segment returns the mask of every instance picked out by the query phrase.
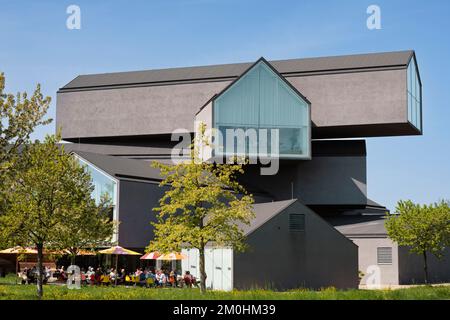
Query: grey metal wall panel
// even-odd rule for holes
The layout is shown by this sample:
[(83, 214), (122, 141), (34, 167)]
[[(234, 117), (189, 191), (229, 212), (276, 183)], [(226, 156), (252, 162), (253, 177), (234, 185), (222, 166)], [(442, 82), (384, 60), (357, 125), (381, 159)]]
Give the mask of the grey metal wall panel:
[(315, 126), (319, 127), (338, 126), (350, 126), (393, 123), (407, 123), (406, 69), (395, 70), (334, 74), (298, 77), (287, 77), (289, 81), (312, 102), (312, 120)]
[(119, 185), (120, 189), (119, 194), (119, 245), (131, 248), (144, 248), (149, 245), (149, 241), (153, 238), (153, 228), (150, 224), (151, 221), (156, 222), (156, 213), (151, 209), (158, 205), (158, 201), (162, 196), (165, 190), (156, 184), (146, 183), (134, 181), (121, 180)]
[[(422, 255), (411, 254), (408, 247), (399, 247), (399, 280), (400, 284), (411, 284), (424, 283), (424, 271), (423, 266), (424, 264)], [(450, 282), (450, 250), (448, 247), (444, 253), (444, 257), (440, 260), (431, 254), (429, 252), (427, 256), (428, 264), (429, 283), (446, 283)]]
[(211, 96), (223, 89), (230, 81), (218, 82), (173, 85), (86, 91), (58, 93), (57, 100), (56, 126), (62, 128), (62, 138), (95, 137), (146, 135), (172, 133), (174, 129), (182, 128), (193, 132), (194, 126), (194, 116), (201, 106), (209, 100)]
[(346, 156), (338, 157), (329, 156), (325, 157), (313, 157), (311, 161), (289, 162), (281, 162), (279, 171), (276, 175), (268, 176), (261, 176), (259, 167), (253, 166), (248, 166), (242, 179), (244, 183), (250, 186), (257, 186), (259, 190), (265, 191), (273, 196), (276, 200), (283, 200), (296, 198), (306, 205), (367, 205), (367, 183), (366, 160), (366, 156)]
[[(260, 288), (290, 289), (295, 288), (318, 288), (332, 286), (339, 288), (356, 288), (358, 284), (358, 247), (312, 211), (297, 201), (249, 235), (247, 239), (249, 249), (243, 253), (234, 253), (234, 284), (237, 289)], [(305, 232), (289, 232), (289, 213), (305, 214)]]
[[(79, 76), (57, 93), (57, 103), (56, 126), (62, 128), (62, 135), (64, 139), (107, 137), (140, 136), (171, 133), (175, 129), (183, 128), (193, 132), (193, 120), (198, 109), (214, 95), (218, 93), (245, 70), (250, 64), (239, 64), (131, 72), (95, 75)], [(406, 81), (406, 66), (413, 53), (412, 51), (388, 53), (274, 61), (273, 65), (294, 87), (312, 102), (313, 138), (330, 138), (359, 137), (421, 134), (407, 120)]]
[[(57, 103), (56, 126), (62, 128), (63, 139), (71, 139), (93, 137), (110, 137), (167, 134), (178, 128), (182, 128), (192, 131), (195, 115), (202, 105), (228, 85), (231, 80), (208, 82), (173, 84), (78, 91), (62, 91), (57, 94)], [(383, 135), (397, 135), (420, 134), (407, 121), (406, 69), (384, 70), (313, 75), (291, 76), (286, 78), (294, 87), (311, 101), (313, 129), (313, 137), (319, 138), (330, 137), (359, 137)]]

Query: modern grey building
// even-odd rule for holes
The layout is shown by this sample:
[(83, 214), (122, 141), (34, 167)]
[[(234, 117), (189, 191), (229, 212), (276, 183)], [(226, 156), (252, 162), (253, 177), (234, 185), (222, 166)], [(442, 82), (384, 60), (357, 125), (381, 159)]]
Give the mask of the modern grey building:
[[(374, 285), (374, 281), (378, 281), (382, 287), (387, 287), (399, 285), (416, 284), (424, 282), (423, 257), (410, 252), (410, 247), (400, 246), (388, 238), (385, 226), (385, 215), (366, 212), (362, 212), (358, 214), (332, 216), (326, 219), (332, 225), (340, 232), (355, 243), (358, 247), (359, 270), (363, 273), (360, 284), (364, 287)], [(437, 259), (434, 255), (428, 254), (428, 263), (429, 281), (436, 283), (444, 283), (450, 281), (450, 251), (448, 248), (441, 259)], [(377, 268), (380, 274), (375, 274)]]
[[(117, 240), (120, 245), (137, 249), (145, 247), (153, 237), (150, 221), (154, 218), (153, 209), (164, 191), (158, 185), (160, 178), (158, 172), (150, 167), (150, 161), (170, 162), (179, 143), (170, 139), (174, 131), (182, 129), (194, 136), (198, 120), (222, 133), (230, 129), (277, 130), (277, 140), (268, 135), (268, 150), (279, 150), (280, 162), (276, 175), (260, 175), (262, 164), (249, 165), (240, 180), (255, 197), (258, 208), (272, 208), (270, 221), (257, 227), (248, 237), (250, 252), (242, 254), (233, 253), (233, 287), (263, 286), (269, 283), (278, 288), (301, 286), (318, 287), (322, 286), (357, 287), (358, 259), (355, 246), (326, 222), (324, 218), (365, 211), (382, 212), (386, 209), (367, 198), (367, 171), (365, 137), (422, 135), (422, 86), (414, 51), (392, 52), (332, 57), (269, 61), (262, 58), (253, 63), (244, 63), (78, 76), (58, 91), (56, 123), (61, 130), (66, 149), (74, 152), (93, 174), (97, 197), (104, 192), (109, 193), (114, 201), (114, 218), (120, 221)], [(294, 234), (288, 233), (289, 213), (280, 213), (274, 203), (297, 200), (288, 206), (306, 215), (304, 230)], [(269, 249), (269, 239), (279, 241), (279, 260), (263, 259), (263, 245)], [(225, 157), (230, 152), (224, 139), (209, 157)], [(244, 148), (246, 154), (262, 155), (261, 149), (246, 141)], [(272, 282), (265, 276), (270, 272), (282, 270), (290, 280), (275, 277)], [(259, 277), (249, 277), (252, 261), (256, 261), (254, 268), (262, 271)], [(336, 263), (336, 271), (325, 268), (326, 263)], [(273, 228), (277, 223), (286, 227)]]
[[(220, 290), (261, 288), (278, 289), (313, 288), (323, 288), (333, 286), (339, 288), (357, 287), (358, 283), (358, 248), (353, 242), (344, 236), (315, 213), (295, 199), (289, 200), (256, 204), (254, 208), (256, 217), (249, 226), (243, 226), (249, 248), (243, 253), (234, 252), (232, 248), (223, 248), (212, 245), (205, 253), (205, 265), (207, 276), (207, 287)], [(183, 251), (188, 258), (182, 261), (183, 270), (189, 270), (193, 275), (198, 276), (198, 253), (196, 249), (187, 249)]]

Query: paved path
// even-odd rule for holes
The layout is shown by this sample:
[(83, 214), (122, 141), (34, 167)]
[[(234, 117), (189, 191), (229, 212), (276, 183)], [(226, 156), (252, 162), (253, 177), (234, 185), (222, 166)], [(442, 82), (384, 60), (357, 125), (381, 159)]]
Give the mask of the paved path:
[[(366, 290), (377, 290), (381, 289), (385, 290), (390, 289), (390, 290), (403, 289), (415, 287), (426, 286), (425, 284), (415, 284), (411, 285), (382, 285), (379, 287), (368, 287), (365, 285), (361, 285), (360, 284), (359, 289)], [(437, 284), (429, 284), (434, 287), (439, 286), (450, 286), (450, 283), (441, 283)]]

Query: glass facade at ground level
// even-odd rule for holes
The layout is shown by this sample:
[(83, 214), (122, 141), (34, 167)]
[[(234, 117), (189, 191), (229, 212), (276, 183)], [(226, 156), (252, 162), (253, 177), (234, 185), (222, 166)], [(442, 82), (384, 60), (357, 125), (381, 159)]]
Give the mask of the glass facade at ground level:
[[(236, 154), (237, 147), (232, 150), (227, 150), (227, 138), (226, 129), (256, 129), (257, 141), (250, 141), (253, 135), (247, 134), (245, 143), (246, 155), (250, 154), (249, 150), (261, 141), (267, 141), (267, 146), (257, 145), (258, 153), (262, 150), (272, 154), (278, 149), (280, 158), (310, 158), (310, 105), (276, 73), (264, 61), (260, 61), (214, 101), (213, 117), (214, 127), (222, 131), (223, 143), (222, 154)], [(279, 142), (277, 148), (272, 147), (272, 137), (273, 133), (272, 129), (278, 129)], [(260, 135), (266, 136), (261, 140)], [(258, 129), (267, 129), (262, 131)]]
[(418, 130), (422, 131), (422, 90), (418, 73), (417, 68), (414, 57), (410, 61), (407, 71), (407, 90), (408, 112), (408, 121), (415, 126)]

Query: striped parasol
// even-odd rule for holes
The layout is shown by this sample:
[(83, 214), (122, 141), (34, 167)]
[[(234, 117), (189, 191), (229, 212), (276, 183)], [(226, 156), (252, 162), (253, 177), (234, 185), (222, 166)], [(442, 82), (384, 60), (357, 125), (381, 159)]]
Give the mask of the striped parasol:
[[(79, 250), (78, 250), (76, 255), (79, 256), (95, 256), (96, 254), (96, 252), (91, 250), (81, 249)], [(69, 255), (72, 254), (69, 250), (64, 250), (64, 253)]]
[(174, 252), (170, 253), (164, 254), (157, 258), (157, 260), (182, 260), (186, 258), (187, 257), (183, 254), (177, 252)]
[[(142, 254), (128, 249), (126, 249), (120, 246), (113, 246), (113, 247), (99, 251), (100, 254), (116, 255), (116, 264), (115, 268), (117, 271), (118, 265), (118, 256), (121, 255), (140, 255)], [(117, 285), (117, 276), (115, 280), (115, 285)]]
[(157, 251), (153, 252), (151, 252), (144, 254), (141, 258), (140, 256), (140, 260), (155, 260), (161, 256), (162, 255), (158, 252)]
[(120, 246), (113, 246), (113, 247), (99, 251), (100, 254), (120, 255), (141, 255), (140, 253), (127, 249), (124, 248)]

